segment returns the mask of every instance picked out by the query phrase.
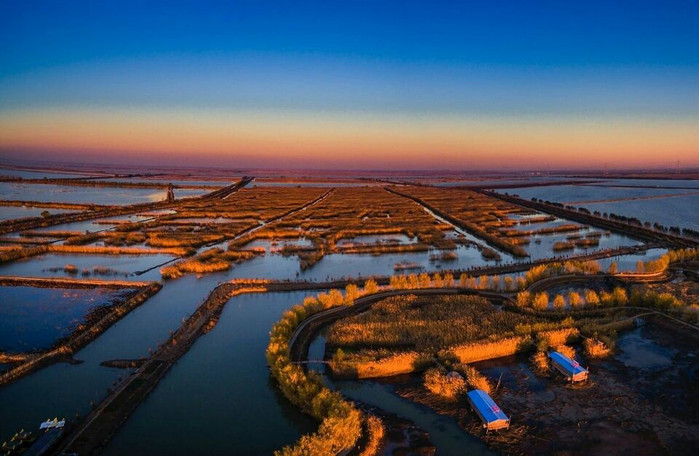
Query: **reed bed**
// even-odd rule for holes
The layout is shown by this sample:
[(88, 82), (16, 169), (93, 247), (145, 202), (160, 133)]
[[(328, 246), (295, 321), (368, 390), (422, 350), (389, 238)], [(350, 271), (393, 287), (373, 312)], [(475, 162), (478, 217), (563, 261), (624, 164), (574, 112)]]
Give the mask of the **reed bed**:
[(214, 248), (206, 251), (197, 256), (190, 259), (180, 261), (172, 265), (161, 268), (161, 276), (165, 279), (176, 279), (187, 273), (195, 273), (200, 274), (225, 271), (229, 269), (234, 263), (238, 263), (252, 258), (261, 253), (253, 250), (237, 251), (225, 251), (218, 248)]
[(398, 348), (435, 353), (445, 347), (485, 338), (495, 333), (506, 335), (513, 335), (517, 325), (531, 321), (530, 317), (508, 312), (494, 312), (492, 306), (486, 299), (475, 296), (453, 295), (425, 296), (408, 295), (388, 298), (377, 303), (369, 311), (338, 321), (331, 326), (327, 338), (327, 344), (345, 349), (378, 348)]
[(489, 359), (513, 355), (518, 352), (530, 350), (531, 344), (531, 338), (528, 336), (518, 336), (501, 339), (496, 341), (488, 340), (465, 344), (449, 348), (441, 355), (445, 356), (450, 355), (455, 357), (462, 363), (468, 364)]

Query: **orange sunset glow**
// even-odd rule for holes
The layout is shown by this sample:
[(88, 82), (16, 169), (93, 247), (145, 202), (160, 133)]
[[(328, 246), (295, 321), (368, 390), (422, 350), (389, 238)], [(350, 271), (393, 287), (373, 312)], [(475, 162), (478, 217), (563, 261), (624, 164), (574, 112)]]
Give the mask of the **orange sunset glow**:
[(692, 121), (645, 119), (528, 117), (494, 116), (437, 116), (331, 113), (322, 115), (302, 112), (266, 111), (125, 110), (72, 110), (29, 110), (0, 117), (0, 147), (6, 150), (70, 150), (74, 157), (88, 158), (91, 151), (98, 151), (112, 158), (150, 156), (155, 160), (163, 156), (176, 157), (186, 163), (245, 165), (260, 166), (289, 165), (298, 160), (308, 160), (314, 167), (362, 169), (374, 166), (393, 168), (399, 160), (403, 167), (435, 169), (456, 166), (474, 168), (526, 166), (519, 161), (524, 157), (545, 166), (563, 167), (604, 166), (665, 166), (679, 160), (688, 165), (696, 164), (699, 156), (699, 132)]

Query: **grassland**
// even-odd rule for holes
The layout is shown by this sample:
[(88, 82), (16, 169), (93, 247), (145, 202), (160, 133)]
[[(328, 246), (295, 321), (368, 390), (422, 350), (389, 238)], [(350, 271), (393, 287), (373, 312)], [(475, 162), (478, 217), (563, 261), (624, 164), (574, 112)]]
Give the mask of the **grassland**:
[(423, 370), (438, 360), (459, 360), (462, 364), (511, 354), (528, 349), (532, 346), (534, 338), (540, 333), (555, 337), (556, 331), (566, 331), (573, 321), (565, 320), (554, 322), (541, 317), (495, 309), (486, 299), (474, 296), (453, 295), (423, 296), (408, 295), (386, 299), (374, 305), (371, 310), (336, 322), (331, 326), (327, 338), (327, 350), (332, 354), (331, 369), (336, 376), (362, 378), (387, 376)]

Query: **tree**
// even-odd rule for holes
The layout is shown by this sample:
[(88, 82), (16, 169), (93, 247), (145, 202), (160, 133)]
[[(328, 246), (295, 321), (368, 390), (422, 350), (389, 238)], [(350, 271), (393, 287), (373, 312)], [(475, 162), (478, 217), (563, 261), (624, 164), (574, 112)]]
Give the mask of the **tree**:
[(489, 286), (489, 280), (488, 276), (484, 275), (483, 275), (479, 277), (478, 282), (478, 286), (476, 286), (480, 289), (487, 289)]
[(416, 289), (420, 288), (420, 284), (418, 276), (415, 274), (410, 274), (407, 279), (408, 283), (408, 288), (412, 289)]
[(524, 290), (526, 287), (526, 279), (523, 277), (520, 276), (516, 278), (517, 288), (517, 290)]
[(503, 280), (504, 284), (505, 291), (513, 291), (513, 286), (514, 282), (513, 278), (509, 276), (505, 276)]
[(565, 308), (565, 300), (563, 296), (559, 294), (557, 295), (556, 295), (553, 301), (553, 307), (556, 309), (561, 309)]
[(493, 275), (491, 278), (491, 288), (496, 291), (498, 291), (500, 288), (500, 277), (497, 275)]
[(378, 285), (375, 280), (371, 279), (370, 279), (365, 282), (364, 287), (364, 294), (373, 294), (377, 293), (379, 289)]
[(616, 287), (612, 293), (612, 301), (613, 305), (619, 306), (623, 306), (628, 304), (628, 297), (625, 289), (620, 287)]
[(636, 272), (640, 274), (645, 272), (645, 266), (643, 261), (642, 260), (638, 260), (636, 264)]
[(447, 287), (454, 287), (454, 278), (451, 272), (446, 272), (448, 273), (445, 273), (443, 281), (444, 281), (444, 286)]
[(421, 288), (428, 288), (431, 286), (432, 282), (430, 276), (426, 273), (421, 273), (419, 277), (420, 287)]
[(531, 305), (532, 299), (530, 292), (526, 291), (522, 291), (517, 294), (516, 302), (516, 306), (522, 308), (523, 308), (527, 307)]
[(443, 281), (442, 277), (439, 273), (435, 273), (433, 276), (433, 286), (437, 288), (439, 288), (443, 286)]
[(359, 291), (357, 285), (351, 283), (346, 286), (345, 291), (345, 299), (347, 303), (350, 303), (354, 301), (359, 295)]
[(585, 293), (585, 304), (591, 306), (596, 306), (600, 304), (600, 299), (597, 293), (593, 290), (586, 290)]
[(568, 295), (568, 301), (571, 307), (576, 308), (574, 307), (579, 307), (583, 305), (583, 301), (581, 296), (578, 292), (571, 291)]
[(610, 274), (617, 274), (618, 272), (618, 267), (617, 262), (613, 261), (610, 265), (607, 271), (609, 275)]
[(544, 292), (536, 294), (533, 300), (532, 305), (535, 309), (540, 310), (544, 310), (548, 308), (549, 300), (548, 293)]

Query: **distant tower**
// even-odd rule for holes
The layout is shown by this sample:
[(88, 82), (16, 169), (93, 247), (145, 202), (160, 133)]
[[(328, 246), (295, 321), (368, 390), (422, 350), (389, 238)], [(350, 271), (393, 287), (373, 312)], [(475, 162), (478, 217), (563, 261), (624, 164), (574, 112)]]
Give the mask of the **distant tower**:
[(169, 183), (168, 185), (166, 201), (169, 202), (174, 202), (175, 200), (174, 192), (172, 183)]

